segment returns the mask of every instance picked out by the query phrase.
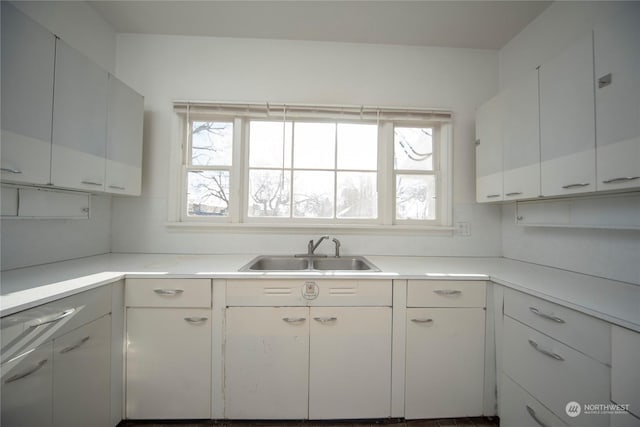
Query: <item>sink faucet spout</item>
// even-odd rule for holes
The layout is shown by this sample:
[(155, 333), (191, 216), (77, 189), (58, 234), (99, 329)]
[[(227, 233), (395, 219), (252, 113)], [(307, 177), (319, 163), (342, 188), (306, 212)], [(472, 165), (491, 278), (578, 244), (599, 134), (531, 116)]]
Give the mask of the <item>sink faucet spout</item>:
[(328, 235), (319, 238), (315, 245), (313, 240), (310, 240), (308, 244), (308, 254), (309, 256), (314, 255), (314, 253), (317, 248), (323, 240), (328, 239), (330, 239)]

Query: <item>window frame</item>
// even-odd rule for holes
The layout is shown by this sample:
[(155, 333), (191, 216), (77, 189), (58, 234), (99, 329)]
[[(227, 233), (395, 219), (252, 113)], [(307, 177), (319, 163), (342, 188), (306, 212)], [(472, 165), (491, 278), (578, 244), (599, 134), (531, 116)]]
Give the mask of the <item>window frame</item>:
[[(453, 231), (452, 222), (452, 120), (416, 120), (408, 119), (362, 120), (338, 117), (332, 118), (282, 114), (270, 115), (233, 114), (212, 112), (185, 113), (174, 113), (174, 123), (179, 144), (173, 144), (171, 170), (175, 171), (178, 157), (179, 176), (178, 185), (170, 182), (169, 201), (169, 227), (185, 226), (194, 228), (221, 227), (231, 229), (271, 230), (282, 229), (338, 229), (342, 231), (356, 231), (360, 229), (385, 231), (394, 230), (424, 230)], [(351, 169), (338, 169), (337, 158), (337, 139), (335, 151), (336, 161), (333, 169), (326, 169), (334, 173), (334, 218), (302, 218), (293, 216), (293, 205), (290, 217), (261, 217), (249, 216), (249, 175), (251, 169), (265, 169), (282, 170), (278, 168), (258, 167), (251, 168), (249, 164), (249, 151), (250, 125), (251, 121), (284, 121), (291, 122), (367, 123), (377, 125), (378, 134), (377, 171), (352, 170), (358, 172), (377, 172), (377, 218), (336, 218), (337, 188), (337, 174)], [(189, 170), (229, 170), (229, 214), (225, 216), (190, 216), (187, 211), (188, 174)], [(232, 166), (191, 166), (192, 126), (193, 121), (224, 122), (233, 122)], [(436, 180), (436, 218), (432, 220), (396, 219), (396, 178), (398, 174), (433, 175)], [(396, 170), (394, 166), (394, 131), (396, 127), (433, 127), (433, 171), (400, 169)], [(293, 159), (295, 141), (291, 141), (292, 165), (284, 170), (291, 171), (291, 197), (293, 198), (293, 172), (304, 168), (294, 168)], [(173, 171), (172, 176), (177, 177)]]

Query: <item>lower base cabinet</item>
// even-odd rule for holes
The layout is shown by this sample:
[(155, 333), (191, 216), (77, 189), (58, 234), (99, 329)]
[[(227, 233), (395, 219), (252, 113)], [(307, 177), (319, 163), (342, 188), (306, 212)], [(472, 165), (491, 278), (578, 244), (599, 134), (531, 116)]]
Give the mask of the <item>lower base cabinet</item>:
[(543, 405), (507, 376), (502, 373), (500, 385), (502, 391), (500, 404), (500, 422), (502, 426), (527, 427), (568, 427), (568, 423), (567, 425)]

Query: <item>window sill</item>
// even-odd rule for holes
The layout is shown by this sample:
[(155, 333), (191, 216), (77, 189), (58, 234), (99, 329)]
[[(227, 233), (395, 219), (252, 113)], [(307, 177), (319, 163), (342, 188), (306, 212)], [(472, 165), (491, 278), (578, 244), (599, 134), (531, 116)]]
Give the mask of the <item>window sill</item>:
[(271, 233), (306, 234), (310, 232), (344, 234), (391, 235), (414, 234), (418, 233), (439, 236), (452, 236), (454, 232), (454, 227), (448, 226), (395, 225), (363, 224), (283, 224), (225, 223), (195, 222), (169, 222), (164, 225), (169, 231), (184, 232), (210, 232), (233, 233)]

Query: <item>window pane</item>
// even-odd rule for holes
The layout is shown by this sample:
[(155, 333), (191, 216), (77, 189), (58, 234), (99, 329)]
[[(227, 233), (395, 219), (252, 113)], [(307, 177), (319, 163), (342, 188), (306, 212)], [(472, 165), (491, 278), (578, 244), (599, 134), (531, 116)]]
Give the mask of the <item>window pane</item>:
[(328, 218), (332, 218), (334, 210), (334, 172), (312, 171), (294, 171), (294, 181), (293, 186), (294, 200), (293, 198), (294, 205), (293, 212), (295, 217)]
[(403, 220), (407, 219), (416, 220), (432, 220), (436, 218), (436, 204), (435, 177), (431, 175), (410, 175), (404, 174), (396, 176), (396, 219)]
[(433, 128), (412, 128), (396, 127), (394, 130), (394, 166), (396, 170), (400, 169), (415, 170), (433, 170), (433, 147), (432, 140)]
[(260, 167), (289, 168), (291, 165), (291, 146), (292, 126), (292, 122), (251, 121), (250, 125), (249, 158), (249, 163), (251, 167)]
[(248, 214), (251, 217), (290, 217), (290, 171), (258, 170), (250, 170), (249, 177)]
[(338, 137), (338, 154), (337, 158), (338, 164), (338, 169), (377, 170), (377, 136), (378, 130), (376, 125), (350, 124), (338, 124), (337, 139)]
[(366, 172), (338, 172), (337, 177), (337, 218), (377, 218), (377, 174)]
[(207, 165), (230, 166), (232, 162), (233, 123), (221, 122), (198, 122), (194, 121), (192, 124), (192, 139), (191, 164), (196, 166)]
[(229, 171), (188, 171), (187, 206), (187, 212), (189, 216), (227, 216), (229, 213)]
[(335, 123), (304, 123), (296, 122), (294, 129), (294, 167), (299, 168), (322, 169), (333, 169), (335, 166), (335, 131), (336, 127)]

